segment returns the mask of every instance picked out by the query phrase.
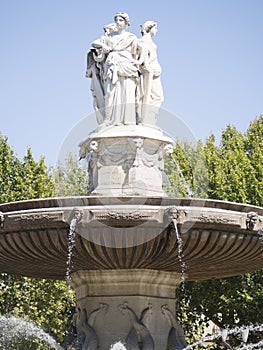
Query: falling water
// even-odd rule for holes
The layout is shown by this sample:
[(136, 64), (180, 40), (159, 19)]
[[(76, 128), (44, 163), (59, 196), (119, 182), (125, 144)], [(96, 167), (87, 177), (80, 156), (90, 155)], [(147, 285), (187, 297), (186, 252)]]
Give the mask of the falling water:
[(180, 234), (178, 228), (177, 223), (177, 219), (174, 218), (172, 219), (176, 235), (178, 247), (178, 258), (181, 268), (181, 280), (184, 284), (185, 280), (185, 273), (187, 268), (186, 264), (183, 260), (184, 255), (183, 254), (183, 242)]
[(120, 342), (117, 342), (112, 345), (111, 344), (110, 350), (127, 350), (127, 349), (123, 343), (119, 341)]
[(73, 255), (73, 251), (75, 244), (75, 240), (76, 234), (75, 230), (78, 219), (75, 217), (74, 216), (71, 220), (70, 225), (68, 236), (68, 240), (67, 259), (66, 263), (67, 267), (66, 274), (66, 279), (69, 284), (71, 281), (71, 279), (70, 274), (73, 269), (73, 263), (72, 259)]
[(193, 196), (193, 192), (190, 187), (187, 183), (183, 174), (179, 165), (173, 156), (171, 154), (171, 157), (173, 161), (176, 166), (180, 176), (183, 182), (183, 184), (189, 198), (192, 198)]
[(255, 326), (251, 325), (252, 326), (248, 326), (236, 327), (230, 330), (226, 330), (226, 329), (222, 330), (222, 332), (217, 332), (214, 334), (197, 341), (194, 343), (189, 345), (182, 350), (189, 350), (201, 345), (205, 342), (210, 342), (215, 340), (219, 338), (221, 338), (225, 340), (228, 335), (234, 335), (241, 334), (243, 342), (243, 343), (244, 344), (237, 348), (235, 348), (236, 350), (255, 349), (262, 349), (263, 344), (263, 340), (257, 343), (253, 344), (248, 344), (244, 345), (247, 341), (247, 336), (249, 332), (263, 332), (263, 325), (259, 325)]
[(237, 350), (241, 350), (256, 349), (262, 350), (263, 348), (263, 340), (259, 342), (254, 344), (248, 344), (238, 348)]
[(163, 169), (162, 171), (162, 180), (164, 188), (164, 190), (168, 195), (169, 196), (175, 195), (175, 190), (170, 181), (168, 176), (167, 175)]
[(261, 248), (262, 254), (263, 256), (263, 228), (261, 228), (260, 230), (259, 228), (258, 235), (259, 233), (259, 237)]
[(0, 318), (0, 349), (14, 349), (15, 344), (24, 345), (25, 350), (30, 343), (37, 339), (50, 346), (50, 348), (60, 350), (64, 349), (58, 344), (56, 342), (49, 334), (45, 332), (40, 328), (31, 323), (19, 318), (2, 316)]

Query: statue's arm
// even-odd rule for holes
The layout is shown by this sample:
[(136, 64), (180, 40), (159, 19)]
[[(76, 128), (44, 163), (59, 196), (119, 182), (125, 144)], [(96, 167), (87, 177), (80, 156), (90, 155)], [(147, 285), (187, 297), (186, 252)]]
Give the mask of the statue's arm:
[(142, 65), (146, 62), (148, 55), (148, 51), (146, 47), (143, 43), (139, 42), (138, 45), (138, 58), (137, 63), (138, 65)]

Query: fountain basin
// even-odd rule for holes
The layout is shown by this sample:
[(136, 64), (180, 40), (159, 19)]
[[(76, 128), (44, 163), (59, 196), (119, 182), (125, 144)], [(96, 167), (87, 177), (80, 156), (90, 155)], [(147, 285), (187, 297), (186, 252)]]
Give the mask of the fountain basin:
[(151, 197), (120, 197), (114, 198), (89, 196), (83, 197), (51, 198), (0, 204), (0, 271), (12, 274), (52, 279), (65, 279), (67, 266), (68, 236), (70, 223), (73, 217), (77, 217), (76, 234), (72, 262), (72, 272), (83, 270), (145, 269), (181, 273), (181, 263), (178, 258), (178, 244), (173, 224), (173, 220), (177, 225), (182, 239), (183, 260), (186, 265), (186, 277), (189, 281), (233, 276), (263, 268), (262, 244), (263, 216), (263, 208), (249, 205), (212, 200)]

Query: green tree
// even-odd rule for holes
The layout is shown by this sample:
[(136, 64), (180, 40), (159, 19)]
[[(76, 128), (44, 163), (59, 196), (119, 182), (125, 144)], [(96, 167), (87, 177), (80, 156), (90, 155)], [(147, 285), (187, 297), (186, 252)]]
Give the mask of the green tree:
[(58, 162), (55, 168), (53, 168), (52, 176), (55, 186), (55, 192), (56, 196), (64, 197), (65, 196), (76, 196), (87, 195), (88, 191), (89, 181), (88, 171), (82, 165), (78, 160), (76, 156), (69, 154), (65, 160), (65, 162)]
[(263, 116), (260, 116), (250, 123), (249, 127), (245, 134), (245, 139), (246, 149), (247, 155), (253, 168), (253, 177), (248, 177), (247, 191), (248, 193), (248, 202), (259, 206), (263, 206), (263, 152)]
[[(0, 282), (0, 312), (3, 316), (6, 314), (32, 321), (49, 333), (55, 335), (59, 342), (63, 340), (69, 321), (68, 315), (71, 311), (74, 304), (74, 294), (64, 281), (55, 281), (36, 279), (32, 279), (25, 277), (2, 274)], [(8, 139), (0, 134), (0, 203), (21, 200), (49, 197), (54, 195), (54, 182), (45, 164), (43, 156), (39, 161), (34, 160), (31, 149), (29, 147), (25, 156), (21, 161), (17, 156), (8, 143)]]
[(192, 146), (191, 146), (186, 143), (183, 144), (177, 141), (174, 148), (173, 153), (165, 158), (165, 167), (164, 171), (167, 176), (169, 182), (169, 186), (165, 189), (170, 195), (180, 197), (187, 197), (189, 194), (189, 190), (192, 186), (192, 171), (191, 158), (190, 156), (193, 152)]

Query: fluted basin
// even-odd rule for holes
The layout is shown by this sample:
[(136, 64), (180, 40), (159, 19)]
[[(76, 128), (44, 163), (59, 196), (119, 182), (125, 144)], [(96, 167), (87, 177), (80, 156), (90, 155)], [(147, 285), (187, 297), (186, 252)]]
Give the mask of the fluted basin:
[(262, 244), (263, 208), (221, 201), (196, 199), (125, 197), (91, 197), (50, 198), (9, 203), (0, 205), (1, 218), (0, 239), (0, 272), (43, 278), (64, 279), (67, 267), (68, 237), (69, 228), (72, 218), (77, 218), (76, 233), (72, 261), (72, 272), (82, 270), (147, 269), (181, 273), (181, 263), (178, 258), (178, 238), (175, 233), (174, 223), (176, 224), (183, 243), (183, 260), (186, 265), (186, 275), (189, 280), (195, 280), (228, 277), (263, 268)]

